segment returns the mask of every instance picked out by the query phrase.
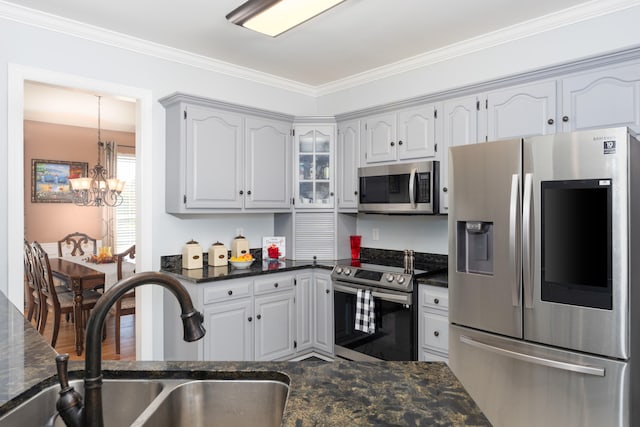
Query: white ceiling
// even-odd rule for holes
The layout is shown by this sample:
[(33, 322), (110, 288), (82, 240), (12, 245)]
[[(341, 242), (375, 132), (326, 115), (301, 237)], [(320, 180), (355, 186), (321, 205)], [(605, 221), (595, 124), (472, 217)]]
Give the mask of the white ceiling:
[[(193, 0), (189, 2), (146, 0), (111, 0), (107, 2), (68, 0), (0, 0), (1, 3), (17, 5), (64, 18), (66, 23), (95, 26), (158, 45), (219, 62), (240, 69), (263, 74), (313, 88), (318, 88), (389, 68), (394, 65), (454, 46), (479, 40), (496, 40), (495, 34), (503, 34), (502, 41), (507, 37), (521, 37), (529, 31), (544, 31), (551, 23), (559, 25), (581, 15), (581, 10), (595, 9), (597, 13), (606, 13), (608, 4), (619, 5), (623, 0), (402, 0), (349, 0), (274, 39), (227, 22), (224, 16), (245, 0)], [(46, 106), (59, 106), (59, 98), (54, 102), (37, 100), (41, 84), (33, 88), (33, 105), (28, 97), (24, 106), (28, 113), (33, 106), (35, 114), (46, 114)], [(94, 94), (87, 94), (86, 106), (78, 107), (77, 111), (91, 111), (89, 105)], [(103, 114), (105, 126), (111, 122), (105, 101)]]

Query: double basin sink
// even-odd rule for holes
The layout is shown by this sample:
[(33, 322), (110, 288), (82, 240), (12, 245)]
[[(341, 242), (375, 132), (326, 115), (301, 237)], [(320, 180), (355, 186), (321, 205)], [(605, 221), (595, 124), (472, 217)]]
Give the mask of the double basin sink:
[[(172, 427), (191, 426), (281, 426), (289, 388), (289, 379), (285, 374), (273, 373), (275, 379), (181, 379), (167, 378), (139, 379), (104, 379), (102, 389), (103, 417), (105, 426)], [(62, 419), (56, 415), (56, 403), (60, 386), (56, 384), (44, 389), (0, 418), (0, 426), (64, 426)], [(70, 385), (84, 395), (83, 380), (70, 380)]]

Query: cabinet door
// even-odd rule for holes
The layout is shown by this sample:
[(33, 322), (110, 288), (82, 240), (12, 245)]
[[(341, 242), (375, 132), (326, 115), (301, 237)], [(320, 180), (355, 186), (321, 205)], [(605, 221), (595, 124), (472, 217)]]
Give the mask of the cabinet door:
[(442, 110), (443, 128), (443, 137), (442, 158), (440, 170), (440, 213), (448, 213), (448, 163), (449, 147), (470, 144), (477, 142), (478, 136), (478, 100), (476, 96), (469, 96), (444, 102)]
[(315, 282), (314, 291), (314, 305), (315, 309), (314, 316), (314, 347), (329, 354), (333, 354), (334, 350), (334, 324), (332, 282), (329, 273), (316, 272), (314, 278)]
[(294, 353), (294, 321), (295, 317), (294, 302), (294, 292), (283, 292), (255, 298), (255, 359), (259, 361), (281, 359), (290, 356)]
[(436, 108), (435, 104), (431, 104), (398, 112), (398, 123), (397, 148), (399, 160), (416, 159), (435, 159), (436, 153), (435, 145), (436, 143)]
[(244, 193), (245, 198), (244, 207), (249, 208), (289, 208), (291, 204), (291, 149), (290, 126), (286, 123), (248, 117), (245, 122), (245, 184)]
[(357, 209), (358, 201), (358, 190), (359, 180), (358, 176), (360, 141), (360, 135), (359, 120), (349, 121), (338, 125), (337, 159), (338, 179), (338, 208), (343, 209)]
[(186, 106), (186, 208), (242, 208), (242, 200), (240, 190), (242, 189), (243, 141), (242, 117), (237, 115), (213, 109), (196, 106)]
[(295, 130), (296, 148), (296, 154), (298, 166), (295, 208), (334, 208), (334, 178), (333, 153), (335, 141), (335, 125), (319, 125), (317, 126), (296, 126)]
[(569, 77), (562, 80), (562, 131), (572, 131), (590, 129), (600, 127), (609, 127), (628, 126), (636, 132), (640, 131), (640, 64), (631, 64)]
[(298, 352), (307, 350), (313, 347), (313, 335), (312, 322), (314, 310), (313, 299), (313, 284), (312, 279), (313, 275), (310, 273), (296, 275), (296, 296), (295, 300), (296, 314), (296, 341), (297, 345), (296, 350)]
[(204, 313), (206, 334), (204, 338), (204, 360), (211, 361), (248, 361), (253, 360), (253, 341), (254, 335), (253, 326), (254, 322), (252, 310), (252, 299), (248, 298), (229, 303), (212, 304), (204, 307)]
[(393, 161), (397, 159), (396, 128), (396, 113), (379, 115), (364, 119), (362, 123), (362, 141), (364, 157), (364, 163), (368, 164), (372, 163), (388, 161)]
[(488, 122), (487, 127), (489, 141), (500, 139), (516, 138), (537, 135), (551, 134), (556, 132), (556, 83), (554, 79), (544, 82), (503, 89), (488, 93), (486, 102)]

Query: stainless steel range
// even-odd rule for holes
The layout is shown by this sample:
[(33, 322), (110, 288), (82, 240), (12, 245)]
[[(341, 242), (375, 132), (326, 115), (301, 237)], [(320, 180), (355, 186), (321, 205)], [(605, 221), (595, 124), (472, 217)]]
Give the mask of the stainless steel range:
[[(401, 268), (368, 264), (355, 265), (339, 264), (334, 267), (331, 276), (333, 281), (334, 293), (335, 346), (336, 356), (350, 360), (366, 361), (379, 360), (417, 360), (417, 292), (414, 292), (416, 275), (426, 272), (419, 270), (410, 273)], [(356, 329), (356, 316), (357, 294), (360, 289), (370, 291), (373, 298), (375, 321), (374, 332), (364, 332)]]

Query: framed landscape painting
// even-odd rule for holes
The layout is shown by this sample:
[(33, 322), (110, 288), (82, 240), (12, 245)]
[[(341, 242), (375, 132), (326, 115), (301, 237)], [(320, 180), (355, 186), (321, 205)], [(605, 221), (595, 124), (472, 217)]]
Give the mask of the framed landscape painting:
[(84, 162), (75, 162), (51, 160), (32, 159), (32, 194), (31, 201), (35, 203), (73, 203), (73, 194), (69, 180), (75, 178), (86, 177), (88, 170), (88, 163)]

